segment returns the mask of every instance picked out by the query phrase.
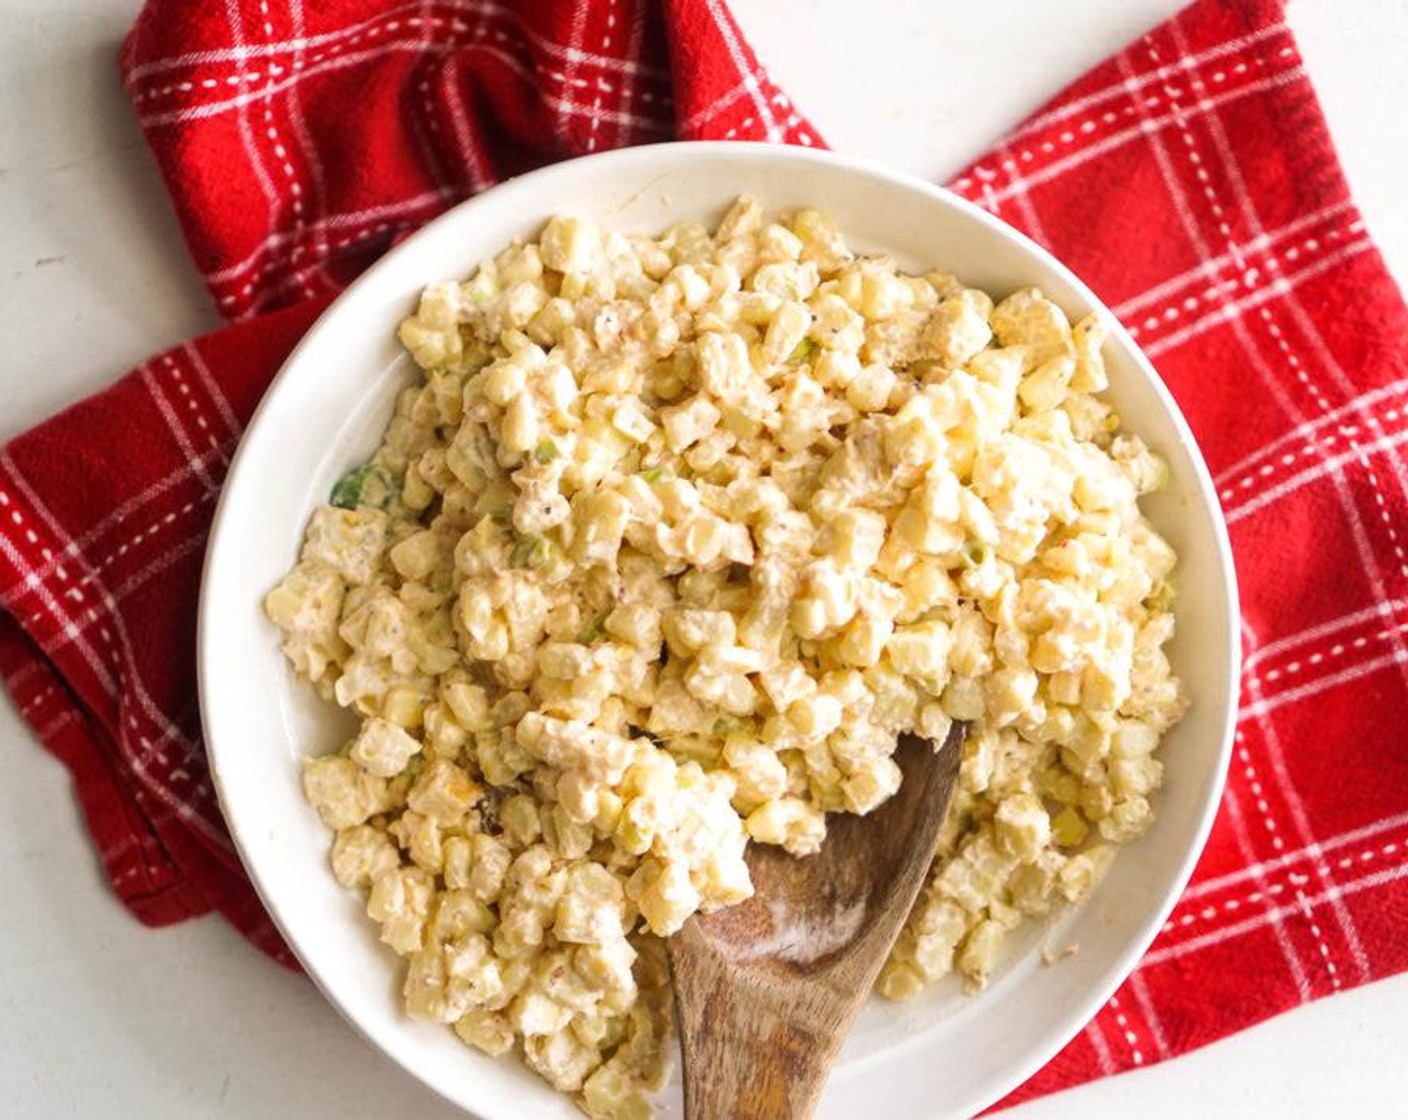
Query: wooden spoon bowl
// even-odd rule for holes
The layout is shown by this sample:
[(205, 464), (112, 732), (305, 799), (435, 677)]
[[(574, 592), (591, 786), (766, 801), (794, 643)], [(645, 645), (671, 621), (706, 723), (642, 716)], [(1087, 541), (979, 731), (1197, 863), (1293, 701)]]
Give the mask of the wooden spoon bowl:
[(942, 746), (914, 736), (902, 737), (894, 757), (905, 775), (900, 790), (876, 811), (864, 817), (837, 813), (828, 818), (828, 835), (819, 853), (798, 859), (773, 846), (751, 845), (747, 856), (756, 894), (738, 905), (693, 918), (670, 940), (669, 949), (684, 1062), (685, 1111), (689, 1120), (803, 1120), (813, 1114), (833, 1060), (871, 988), (926, 879), (957, 777), (964, 729), (956, 724)]

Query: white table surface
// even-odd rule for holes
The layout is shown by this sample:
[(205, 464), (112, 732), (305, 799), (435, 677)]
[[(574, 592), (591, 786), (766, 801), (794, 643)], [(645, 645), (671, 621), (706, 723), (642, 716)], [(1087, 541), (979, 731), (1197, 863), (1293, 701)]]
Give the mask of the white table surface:
[[(301, 1117), (449, 1119), (457, 1113), (374, 1053), (304, 981), (272, 965), (215, 918), (150, 932), (128, 916), (105, 887), (62, 767), (39, 749), (5, 697), (0, 712), (0, 1114), (18, 1117)], [(136, 0), (0, 0), (0, 334), (0, 441), (104, 384), (152, 351), (215, 324), (116, 78), (115, 48), (136, 10)], [(834, 146), (941, 180), (1070, 79), (1179, 6), (1175, 0), (1013, 0), (981, 4), (904, 0), (734, 0), (739, 20), (764, 62)], [(1343, 1114), (1348, 1103), (1363, 1117), (1402, 1115), (1403, 1054), (1408, 1051), (1408, 976), (1317, 1003), (1184, 1058), (1035, 1102), (1009, 1113), (1012, 1119), (1279, 1115), (1288, 1118)], [(1290, 13), (1360, 204), (1397, 277), (1408, 280), (1408, 150), (1401, 131), (1408, 116), (1408, 6), (1401, 0), (1299, 0)]]

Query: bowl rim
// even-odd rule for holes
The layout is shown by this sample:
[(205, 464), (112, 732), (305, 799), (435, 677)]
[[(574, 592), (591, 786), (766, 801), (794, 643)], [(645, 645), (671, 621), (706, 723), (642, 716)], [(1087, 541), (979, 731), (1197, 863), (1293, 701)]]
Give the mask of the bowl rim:
[[(227, 541), (227, 514), (238, 486), (253, 432), (273, 410), (306, 352), (338, 321), (350, 300), (397, 267), (397, 260), (452, 222), (461, 222), (489, 197), (502, 201), (506, 193), (531, 195), (556, 178), (570, 186), (572, 170), (583, 165), (669, 164), (676, 160), (771, 161), (794, 164), (798, 170), (822, 165), (923, 195), (1012, 244), (1061, 277), (1109, 328), (1110, 335), (1152, 388), (1193, 470), (1197, 500), (1210, 521), (1215, 549), (1214, 564), (1228, 624), (1220, 640), (1232, 674), (1239, 673), (1241, 662), (1240, 610), (1237, 579), (1228, 532), (1212, 476), (1184, 415), (1155, 367), (1105, 302), (1051, 252), (1014, 227), (951, 190), (875, 161), (808, 147), (753, 141), (675, 141), (609, 150), (556, 162), (504, 181), (445, 210), (374, 262), (325, 307), (284, 360), (245, 426), (229, 465), (213, 515), (201, 571), (196, 640), (199, 709), (213, 786), (236, 851), (266, 912), (310, 979), (343, 1019), (378, 1051), (427, 1088), (462, 1110), (470, 1107), (387, 1047), (346, 1005), (315, 964), (316, 954), (302, 944), (282, 919), (259, 864), (251, 857), (230, 805), (219, 762), (218, 735), (209, 700), (219, 671), (209, 590), (217, 558), (237, 542)], [(1187, 847), (1159, 906), (1150, 911), (1122, 952), (1066, 1015), (1027, 1049), (1024, 1060), (1011, 1062), (1007, 1075), (960, 1104), (972, 1114), (992, 1106), (1038, 1071), (1086, 1026), (1137, 967), (1185, 891), (1211, 831), (1221, 801), (1231, 758), (1238, 711), (1238, 690), (1232, 682), (1224, 692), (1215, 765)]]

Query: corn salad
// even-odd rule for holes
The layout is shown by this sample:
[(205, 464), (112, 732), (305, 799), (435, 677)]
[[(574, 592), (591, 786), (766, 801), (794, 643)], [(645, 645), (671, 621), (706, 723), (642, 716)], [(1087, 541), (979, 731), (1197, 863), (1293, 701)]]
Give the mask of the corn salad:
[(960, 780), (930, 880), (878, 984), (883, 995), (904, 999), (952, 971), (981, 988), (1011, 929), (1086, 894), (1116, 846), (1149, 827), (1160, 739), (1186, 706), (1163, 649), (1172, 632), (1174, 552), (1140, 513), (1139, 496), (1161, 486), (1167, 471), (1104, 399), (1103, 329), (1093, 317), (1075, 323), (1033, 288), (996, 300), (946, 274), (903, 275), (887, 257), (855, 255), (826, 215), (807, 209), (773, 219), (741, 198), (714, 229), (688, 222), (655, 237), (620, 234), (570, 216), (551, 219), (535, 242), (510, 245), (465, 281), (432, 284), (398, 332), (420, 375), (400, 396), (381, 447), (313, 513), (297, 564), (265, 600), (293, 668), (363, 723), (342, 752), (307, 761), (304, 792), (332, 831), (334, 876), (363, 893), (384, 942), (404, 958), (405, 1009), (492, 1055), (512, 1052), (594, 1117), (649, 1117), (648, 1092), (663, 1079), (670, 1009), (661, 942), (691, 916), (748, 898), (747, 843), (774, 844), (803, 859), (825, 840), (827, 812), (870, 813), (902, 780), (891, 754), (903, 731), (942, 741), (955, 720), (967, 725)]

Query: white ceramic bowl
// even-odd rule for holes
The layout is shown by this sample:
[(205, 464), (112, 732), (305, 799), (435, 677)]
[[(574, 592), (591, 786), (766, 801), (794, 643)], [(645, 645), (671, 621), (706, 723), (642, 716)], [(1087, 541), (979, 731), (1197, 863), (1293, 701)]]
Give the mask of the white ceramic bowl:
[[(953, 271), (970, 284), (998, 294), (1034, 283), (1075, 317), (1102, 306), (1089, 290), (1042, 248), (970, 204), (923, 181), (808, 149), (724, 143), (657, 145), (597, 155), (521, 176), (448, 212), (377, 263), (326, 312), (297, 347), (260, 406), (235, 459), (215, 520), (204, 572), (199, 641), (201, 704), (209, 753), (226, 819), (254, 884), (294, 952), (333, 1004), (373, 1043), (442, 1096), (487, 1120), (578, 1116), (573, 1107), (513, 1061), (494, 1061), (464, 1047), (447, 1028), (412, 1023), (401, 1015), (392, 952), (379, 944), (359, 898), (337, 886), (327, 867), (329, 835), (300, 795), (300, 761), (340, 745), (349, 724), (288, 671), (259, 603), (295, 558), (306, 518), (342, 471), (373, 451), (410, 367), (393, 334), (426, 282), (463, 276), (515, 236), (531, 236), (554, 212), (571, 211), (625, 230), (656, 232), (684, 218), (716, 219), (735, 195), (749, 193), (771, 209), (809, 205), (831, 213), (856, 247), (890, 252), (904, 267)], [(986, 993), (966, 998), (951, 981), (904, 1005), (872, 1001), (849, 1039), (826, 1092), (821, 1117), (970, 1115), (995, 1101), (1042, 1065), (1082, 1027), (1132, 969), (1177, 901), (1203, 845), (1220, 795), (1232, 739), (1239, 655), (1236, 592), (1227, 538), (1207, 469), (1174, 402), (1126, 333), (1116, 328), (1107, 346), (1113, 396), (1127, 425), (1168, 458), (1172, 482), (1146, 509), (1182, 558), (1178, 630), (1170, 655), (1192, 698), (1192, 709), (1162, 747), (1167, 776), (1153, 829), (1123, 853), (1087, 904), (1057, 921), (1054, 931), (1024, 930)], [(1081, 950), (1055, 967), (1041, 967), (1037, 947), (1041, 937)], [(677, 1093), (671, 1089), (662, 1110), (679, 1115)]]

